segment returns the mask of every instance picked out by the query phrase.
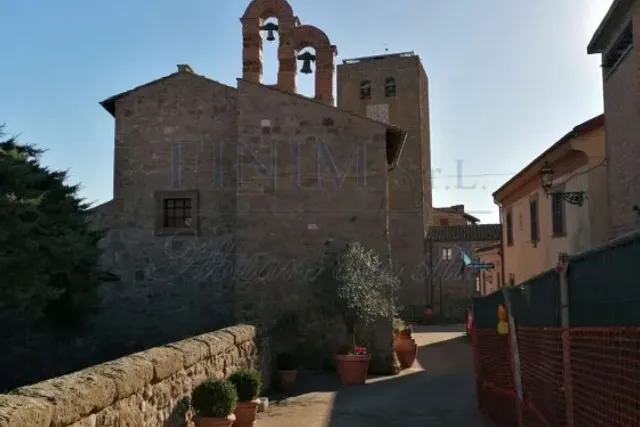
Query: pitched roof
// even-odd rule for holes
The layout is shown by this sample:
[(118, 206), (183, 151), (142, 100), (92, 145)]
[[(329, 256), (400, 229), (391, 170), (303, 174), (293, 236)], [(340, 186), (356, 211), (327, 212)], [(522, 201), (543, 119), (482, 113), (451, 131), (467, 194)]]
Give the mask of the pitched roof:
[(557, 152), (562, 152), (561, 149), (570, 150), (571, 146), (569, 143), (572, 139), (603, 127), (605, 126), (604, 114), (600, 114), (576, 126), (537, 157), (494, 192), (491, 196), (496, 200), (501, 201), (505, 192), (511, 192), (510, 188), (524, 176), (538, 176), (539, 170), (542, 166), (542, 161), (552, 153)]
[(179, 71), (170, 74), (148, 82), (121, 93), (112, 96), (100, 102), (100, 105), (114, 117), (115, 117), (115, 105), (116, 101), (138, 90), (164, 81), (178, 75), (188, 75), (197, 78), (203, 79), (209, 82), (224, 86), (230, 89), (237, 90), (236, 88), (198, 74), (192, 71), (190, 67), (187, 69), (181, 69), (182, 65), (178, 65)]
[(427, 240), (436, 241), (500, 241), (502, 229), (500, 224), (479, 224), (477, 225), (466, 225), (444, 226), (430, 226), (427, 235)]

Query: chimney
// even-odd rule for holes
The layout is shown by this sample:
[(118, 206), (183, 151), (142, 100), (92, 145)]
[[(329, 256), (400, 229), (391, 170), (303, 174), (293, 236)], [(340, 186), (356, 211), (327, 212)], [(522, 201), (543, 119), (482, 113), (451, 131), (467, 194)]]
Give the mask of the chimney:
[(464, 208), (464, 204), (460, 205), (457, 205), (451, 206), (451, 209), (455, 211), (460, 213), (464, 213), (465, 212)]
[(187, 64), (177, 64), (178, 72), (184, 72), (193, 73), (193, 69)]

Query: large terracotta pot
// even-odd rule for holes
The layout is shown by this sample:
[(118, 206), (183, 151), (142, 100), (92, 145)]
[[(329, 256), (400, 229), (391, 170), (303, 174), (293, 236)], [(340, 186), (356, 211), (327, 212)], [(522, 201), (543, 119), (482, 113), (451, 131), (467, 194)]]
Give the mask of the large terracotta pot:
[(279, 385), (283, 391), (291, 391), (294, 387), (297, 374), (297, 370), (279, 370), (278, 375)]
[(218, 418), (195, 416), (194, 415), (193, 420), (195, 427), (231, 427), (236, 419), (235, 415), (231, 414), (225, 418)]
[(258, 409), (260, 402), (259, 398), (254, 400), (242, 402), (238, 402), (235, 412), (235, 422), (233, 423), (233, 427), (253, 427), (255, 423)]
[(415, 341), (409, 337), (400, 337), (395, 343), (395, 351), (401, 366), (404, 369), (411, 367), (414, 363), (416, 358), (417, 352), (417, 345)]
[(345, 385), (360, 385), (365, 384), (367, 377), (368, 370), (371, 357), (370, 355), (344, 355), (338, 354), (336, 357), (336, 367), (341, 383)]

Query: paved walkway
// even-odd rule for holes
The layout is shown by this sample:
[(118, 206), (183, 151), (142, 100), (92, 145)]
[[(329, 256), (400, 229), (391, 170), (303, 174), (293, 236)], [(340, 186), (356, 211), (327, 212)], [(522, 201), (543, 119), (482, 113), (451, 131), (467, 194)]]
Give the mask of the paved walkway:
[(317, 374), (299, 378), (300, 388), (295, 395), (276, 403), (271, 402), (267, 412), (259, 414), (258, 427), (378, 427), (404, 426), (443, 427), (485, 427), (484, 421), (476, 414), (475, 385), (470, 347), (464, 337), (464, 325), (421, 327), (414, 334), (419, 347), (418, 359), (413, 367), (396, 376), (371, 379), (362, 387), (340, 387), (334, 374)]

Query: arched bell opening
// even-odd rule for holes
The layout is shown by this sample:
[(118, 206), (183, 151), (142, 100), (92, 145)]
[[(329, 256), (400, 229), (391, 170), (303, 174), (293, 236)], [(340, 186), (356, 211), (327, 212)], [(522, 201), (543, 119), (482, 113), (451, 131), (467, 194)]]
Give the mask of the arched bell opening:
[(305, 47), (297, 51), (297, 65), (296, 86), (298, 93), (310, 97), (315, 97), (316, 85), (316, 50), (312, 47)]
[(261, 32), (262, 48), (262, 84), (274, 85), (278, 82), (279, 64), (279, 57), (278, 59), (280, 41), (279, 28), (279, 20), (275, 17), (270, 17), (263, 20), (260, 28)]
[(292, 8), (286, 0), (252, 0), (241, 19), (243, 36), (243, 79), (257, 83), (263, 83), (264, 63), (264, 55), (263, 48), (267, 50), (269, 73), (267, 77), (269, 81), (273, 81), (271, 74), (271, 63), (275, 62), (278, 84), (281, 80), (282, 61), (287, 59), (291, 62), (296, 60), (291, 55), (286, 54), (287, 41), (291, 30), (295, 27), (297, 20), (293, 14)]
[(334, 91), (335, 58), (336, 52), (335, 46), (331, 45), (329, 40), (325, 33), (316, 27), (309, 25), (303, 25), (293, 29), (291, 34), (291, 38), (297, 60), (302, 62), (300, 69), (301, 75), (314, 75), (314, 98), (333, 105)]

